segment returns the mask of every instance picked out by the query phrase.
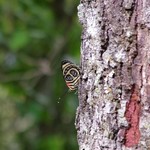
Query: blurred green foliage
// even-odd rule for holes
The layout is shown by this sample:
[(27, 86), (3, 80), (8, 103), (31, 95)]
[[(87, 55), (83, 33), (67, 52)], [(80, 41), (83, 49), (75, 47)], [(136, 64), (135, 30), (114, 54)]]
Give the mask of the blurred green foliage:
[(74, 125), (76, 109), (78, 105), (77, 95), (73, 92), (68, 92), (67, 95), (61, 97), (67, 88), (63, 79), (60, 65), (62, 59), (68, 59), (74, 62), (79, 62), (80, 52), (79, 53), (80, 45), (80, 36), (81, 30), (77, 15), (77, 6), (80, 1), (63, 0), (59, 1), (53, 0), (12, 0), (14, 1), (6, 0), (0, 0), (0, 79), (0, 150), (78, 150), (75, 127)]

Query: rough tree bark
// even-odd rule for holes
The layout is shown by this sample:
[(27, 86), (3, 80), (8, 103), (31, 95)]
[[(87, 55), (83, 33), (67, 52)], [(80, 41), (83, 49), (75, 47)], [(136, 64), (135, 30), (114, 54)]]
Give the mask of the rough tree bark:
[(136, 150), (150, 150), (150, 0), (81, 0), (78, 9), (79, 20), (83, 27), (81, 49), (81, 79), (78, 90), (79, 98), (79, 105), (76, 116), (76, 125), (78, 142), (80, 150)]

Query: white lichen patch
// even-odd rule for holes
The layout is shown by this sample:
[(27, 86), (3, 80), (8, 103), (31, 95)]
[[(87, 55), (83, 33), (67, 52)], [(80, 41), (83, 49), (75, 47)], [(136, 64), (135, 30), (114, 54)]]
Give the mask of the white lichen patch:
[(126, 107), (126, 101), (121, 101), (120, 106), (121, 104), (121, 107), (118, 111), (119, 118), (120, 117), (124, 117), (124, 115)]
[(104, 96), (104, 100), (107, 101), (111, 101), (115, 98), (114, 97), (111, 89), (110, 92)]
[(143, 15), (143, 19), (142, 17), (143, 21), (148, 28), (150, 28), (150, 7), (149, 7), (145, 9), (144, 8)]
[(112, 91), (111, 85), (112, 87), (113, 85), (113, 79), (112, 78), (115, 72), (114, 71), (113, 69), (109, 74), (108, 72), (108, 74), (104, 79), (104, 90), (105, 94), (111, 93)]
[[(79, 122), (80, 124), (81, 127), (82, 125), (82, 129), (79, 131), (82, 132), (87, 133), (88, 131), (88, 125), (92, 122), (90, 120), (86, 120), (84, 119), (89, 117), (89, 115), (86, 111), (83, 117), (82, 115), (81, 118)], [(86, 124), (85, 125), (85, 123), (86, 123)]]
[(124, 115), (125, 115), (126, 105), (126, 101), (121, 101), (120, 106), (121, 104), (121, 108), (119, 109), (118, 110), (118, 125), (121, 126), (126, 126), (124, 127), (128, 126), (128, 123)]
[(87, 144), (82, 143), (84, 144), (81, 144), (80, 149), (81, 150), (90, 150), (90, 148), (87, 142)]
[(85, 17), (84, 9), (84, 5), (83, 4), (79, 4), (77, 8), (78, 10), (78, 14), (79, 20), (81, 23), (82, 25), (83, 23), (83, 18), (85, 18), (84, 15)]
[(133, 34), (133, 31), (129, 30), (127, 30), (126, 33), (126, 37), (130, 38)]
[(115, 56), (115, 60), (118, 62), (124, 62), (128, 60), (126, 60), (127, 56), (126, 58), (126, 53), (125, 53), (123, 48), (119, 49), (121, 50), (116, 51)]
[(113, 69), (108, 75), (111, 79), (115, 73)]
[(108, 68), (108, 64), (111, 58), (111, 56), (110, 51), (105, 51), (102, 56), (103, 60), (103, 61), (105, 68)]
[(112, 59), (110, 59), (109, 65), (113, 68), (117, 66), (117, 63)]
[(103, 70), (104, 70), (103, 66), (101, 62), (96, 63), (98, 64), (97, 67), (95, 80), (94, 85), (95, 86), (99, 85), (100, 78), (102, 75)]
[(91, 106), (93, 103), (93, 99), (91, 93), (92, 92), (88, 92), (88, 96), (87, 103), (89, 103)]
[(94, 85), (97, 86), (99, 83), (99, 79), (100, 81), (101, 74), (98, 74), (95, 79)]
[[(89, 7), (87, 8), (83, 6), (85, 5), (81, 4), (77, 7), (78, 11), (78, 16), (80, 21), (83, 26), (87, 31), (88, 34), (92, 37), (97, 37), (98, 32), (99, 34), (98, 27), (99, 25), (98, 20), (100, 20), (100, 16), (98, 15), (98, 11), (100, 11), (95, 9), (94, 13), (92, 10), (94, 8)], [(86, 20), (83, 20), (83, 18), (86, 18)], [(89, 14), (88, 15), (88, 16), (85, 15)]]
[[(150, 125), (148, 121), (146, 121), (148, 120), (146, 119), (150, 120), (150, 116), (149, 119), (147, 118), (144, 118), (144, 116), (140, 122), (140, 128), (145, 128), (145, 131), (146, 129), (149, 133), (150, 129)], [(147, 115), (149, 115), (148, 113)]]
[(86, 79), (88, 76), (87, 72), (84, 72), (83, 77), (82, 75), (82, 79)]
[(95, 11), (92, 11), (93, 8), (90, 7), (86, 9), (88, 16), (86, 17), (86, 21), (87, 33), (92, 37), (98, 37), (99, 31), (98, 25), (99, 27), (98, 19), (100, 22), (101, 19), (99, 15), (98, 14), (99, 9), (96, 9), (95, 7)]
[(91, 16), (90, 15), (87, 19), (87, 30), (88, 34), (89, 34), (93, 37), (94, 37), (98, 34), (98, 30), (96, 29), (99, 29), (95, 26), (97, 26), (97, 18), (95, 17), (93, 17), (92, 13)]
[(108, 101), (107, 101), (103, 110), (104, 110), (105, 113), (110, 113), (112, 111), (110, 111), (112, 107), (112, 103)]
[(99, 98), (100, 92), (99, 87), (98, 87), (96, 88), (95, 89), (93, 94), (93, 98)]

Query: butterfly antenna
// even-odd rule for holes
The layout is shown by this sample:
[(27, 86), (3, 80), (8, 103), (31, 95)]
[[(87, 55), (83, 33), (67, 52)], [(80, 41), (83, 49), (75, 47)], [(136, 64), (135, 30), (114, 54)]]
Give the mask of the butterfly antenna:
[(59, 99), (60, 100), (66, 95), (69, 90), (67, 88), (66, 90), (58, 99), (57, 103), (59, 103)]

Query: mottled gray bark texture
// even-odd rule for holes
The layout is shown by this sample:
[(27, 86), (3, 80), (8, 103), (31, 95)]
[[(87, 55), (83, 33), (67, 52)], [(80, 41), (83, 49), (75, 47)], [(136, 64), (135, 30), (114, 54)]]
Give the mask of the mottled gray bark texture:
[(81, 49), (81, 79), (78, 90), (79, 98), (79, 105), (76, 116), (76, 125), (78, 142), (80, 150), (146, 150), (150, 150), (150, 0), (81, 0), (78, 9), (78, 14), (80, 22), (83, 27)]

